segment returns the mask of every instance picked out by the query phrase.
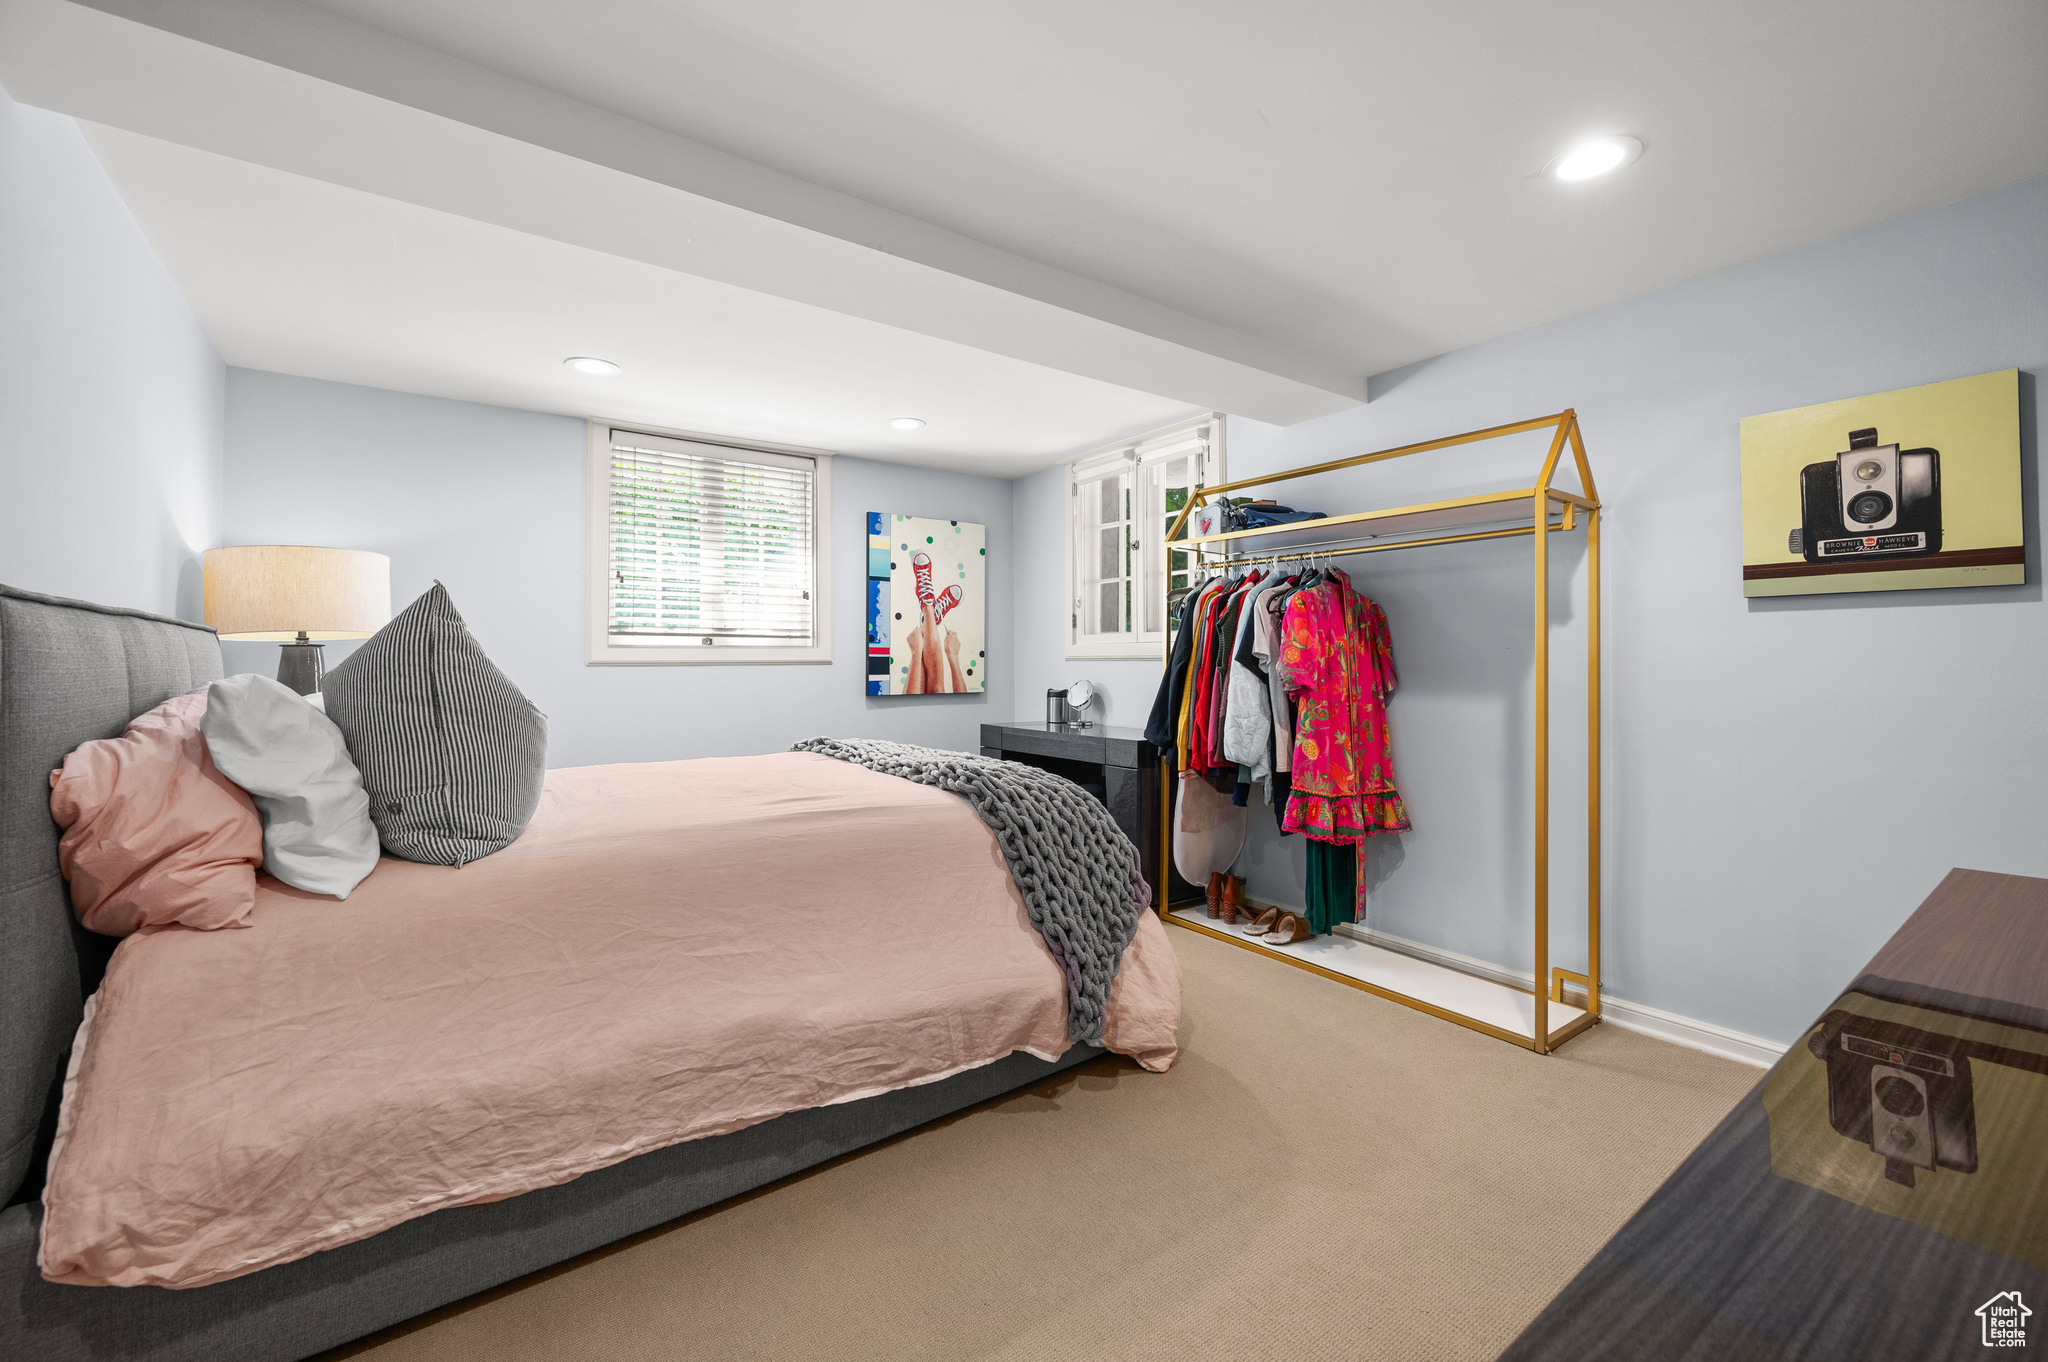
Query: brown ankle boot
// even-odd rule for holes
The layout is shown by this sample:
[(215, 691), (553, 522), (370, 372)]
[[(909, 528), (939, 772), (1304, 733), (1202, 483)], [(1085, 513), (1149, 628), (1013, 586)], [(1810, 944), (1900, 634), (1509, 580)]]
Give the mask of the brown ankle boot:
[(1221, 912), (1223, 886), (1228, 877), (1221, 870), (1211, 873), (1206, 889), (1206, 915), (1212, 919), (1220, 918)]
[(1223, 921), (1234, 926), (1241, 916), (1250, 916), (1254, 909), (1247, 895), (1244, 877), (1225, 874), (1221, 893)]

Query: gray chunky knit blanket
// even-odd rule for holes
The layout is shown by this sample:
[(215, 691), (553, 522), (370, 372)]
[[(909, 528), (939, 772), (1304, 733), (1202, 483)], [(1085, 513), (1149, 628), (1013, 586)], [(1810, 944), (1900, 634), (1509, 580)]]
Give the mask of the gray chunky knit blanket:
[(1035, 767), (982, 756), (885, 741), (818, 737), (794, 744), (793, 751), (815, 752), (954, 793), (964, 799), (995, 834), (1034, 926), (1041, 934), (1067, 982), (1069, 1034), (1073, 1040), (1100, 1044), (1109, 993), (1123, 954), (1152, 898), (1135, 848), (1103, 806), (1073, 782)]

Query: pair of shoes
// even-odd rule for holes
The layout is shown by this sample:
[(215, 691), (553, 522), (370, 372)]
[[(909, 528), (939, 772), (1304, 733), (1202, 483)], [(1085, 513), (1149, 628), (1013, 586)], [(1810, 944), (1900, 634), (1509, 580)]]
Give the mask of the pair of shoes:
[(1276, 928), (1282, 913), (1278, 907), (1268, 907), (1257, 915), (1242, 931), (1246, 936), (1262, 937)]
[(931, 608), (934, 623), (940, 622), (964, 598), (958, 585), (950, 585), (942, 592), (934, 592), (932, 581), (932, 560), (926, 552), (918, 551), (912, 558), (916, 595), (921, 605)]
[(1235, 924), (1240, 915), (1249, 915), (1251, 908), (1243, 877), (1230, 875), (1226, 870), (1211, 873), (1206, 889), (1206, 915), (1212, 919), (1220, 918), (1231, 924)]
[(1314, 935), (1304, 919), (1292, 913), (1281, 915), (1272, 930), (1268, 931), (1262, 940), (1269, 945), (1282, 945), (1293, 944), (1310, 939)]

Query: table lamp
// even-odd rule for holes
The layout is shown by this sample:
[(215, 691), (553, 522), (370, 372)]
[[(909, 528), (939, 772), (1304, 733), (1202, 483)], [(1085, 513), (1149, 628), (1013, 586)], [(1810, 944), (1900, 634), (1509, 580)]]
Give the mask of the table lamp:
[(390, 619), (389, 558), (381, 553), (319, 547), (264, 545), (208, 549), (203, 560), (205, 621), (225, 640), (277, 641), (283, 644), (277, 680), (303, 695), (319, 691), (324, 669), (322, 640), (368, 637)]

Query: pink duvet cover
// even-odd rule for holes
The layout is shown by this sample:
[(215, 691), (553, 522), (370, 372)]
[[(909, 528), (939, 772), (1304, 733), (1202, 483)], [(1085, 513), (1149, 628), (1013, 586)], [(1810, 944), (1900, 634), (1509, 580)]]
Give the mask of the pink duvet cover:
[[(200, 1286), (350, 1242), (434, 1210), (528, 1191), (682, 1140), (728, 1132), (789, 1112), (936, 1080), (1020, 1050), (1051, 1059), (1068, 1049), (1063, 978), (1026, 914), (993, 836), (959, 797), (818, 755), (794, 754), (552, 771), (538, 815), (511, 848), (458, 870), (386, 860), (345, 903), (262, 881), (247, 931), (144, 930), (117, 949), (76, 1048), (44, 1200), (41, 1263), (49, 1280), (79, 1284)], [(1105, 1043), (1160, 1071), (1174, 1058), (1180, 973), (1157, 918), (1144, 914), (1111, 993)]]

